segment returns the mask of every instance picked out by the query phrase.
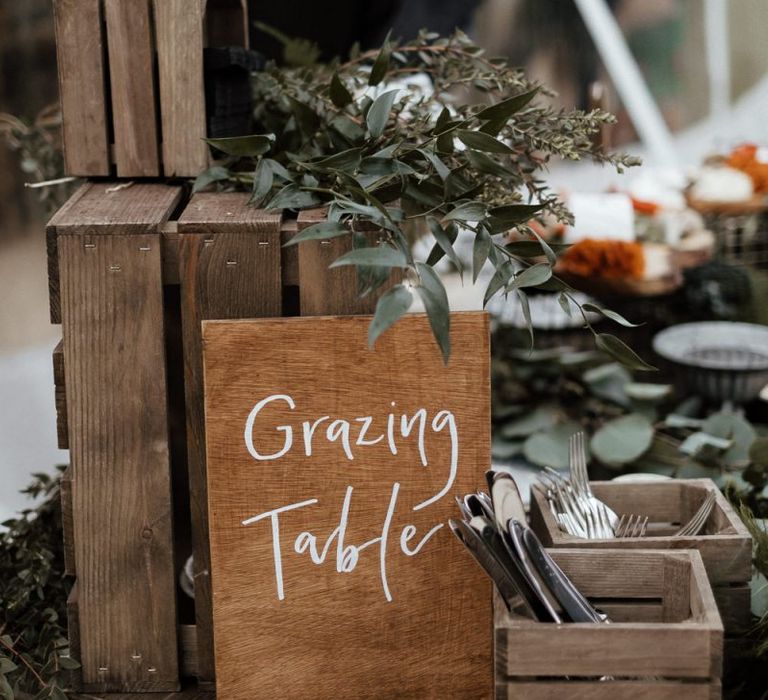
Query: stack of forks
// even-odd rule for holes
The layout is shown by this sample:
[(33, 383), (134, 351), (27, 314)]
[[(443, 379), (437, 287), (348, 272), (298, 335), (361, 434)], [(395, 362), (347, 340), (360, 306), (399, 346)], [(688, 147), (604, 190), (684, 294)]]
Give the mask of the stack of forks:
[[(546, 468), (541, 477), (542, 484), (545, 488), (548, 504), (560, 528), (565, 532), (573, 536), (586, 539), (630, 538), (644, 537), (647, 533), (648, 517), (634, 514), (624, 514), (619, 517), (612, 509), (594, 496), (589, 482), (584, 434), (580, 432), (570, 437), (569, 446), (570, 478), (566, 478), (554, 469)], [(679, 537), (697, 535), (706, 523), (714, 507), (716, 494), (711, 491), (695, 515), (674, 534)]]

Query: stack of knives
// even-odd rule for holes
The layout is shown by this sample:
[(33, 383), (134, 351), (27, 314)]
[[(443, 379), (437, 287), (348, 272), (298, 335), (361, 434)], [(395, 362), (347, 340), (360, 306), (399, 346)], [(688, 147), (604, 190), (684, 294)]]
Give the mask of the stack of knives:
[(527, 527), (524, 506), (515, 479), (508, 473), (489, 471), (485, 474), (490, 494), (482, 491), (456, 499), (463, 518), (448, 521), (452, 531), (465, 546), (494, 583), (500, 595), (511, 612), (520, 613), (542, 622), (608, 622), (607, 617), (594, 608), (580, 592), (546, 551), (533, 531)]

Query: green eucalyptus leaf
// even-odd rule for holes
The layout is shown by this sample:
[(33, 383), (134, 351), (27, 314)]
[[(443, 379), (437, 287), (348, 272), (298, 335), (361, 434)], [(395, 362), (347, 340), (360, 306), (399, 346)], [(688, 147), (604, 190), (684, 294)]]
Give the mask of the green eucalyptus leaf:
[(672, 385), (664, 384), (645, 383), (629, 382), (624, 388), (627, 395), (633, 400), (647, 402), (659, 402), (667, 398), (672, 394), (673, 389)]
[(205, 189), (213, 183), (228, 180), (232, 175), (230, 170), (221, 166), (214, 166), (209, 168), (198, 175), (193, 184), (192, 193), (196, 193)]
[(726, 450), (730, 448), (732, 444), (731, 440), (710, 435), (705, 432), (699, 431), (691, 434), (680, 444), (679, 450), (685, 454), (691, 456), (695, 456), (705, 447), (712, 447), (720, 451)]
[(757, 436), (755, 429), (743, 416), (737, 413), (724, 410), (709, 416), (702, 425), (702, 431), (714, 436), (732, 440), (732, 445), (723, 456), (724, 463), (731, 465), (748, 461), (750, 448)]
[(289, 96), (288, 100), (291, 106), (294, 117), (299, 128), (306, 137), (312, 137), (318, 129), (321, 121), (319, 115), (306, 103)]
[(564, 312), (567, 316), (571, 317), (572, 313), (571, 303), (567, 295), (561, 292), (558, 296), (558, 302), (560, 306)]
[(502, 437), (506, 439), (523, 438), (540, 431), (547, 430), (555, 426), (558, 422), (560, 414), (557, 407), (547, 404), (536, 407), (531, 411), (526, 413), (520, 417), (504, 423), (499, 432)]
[(383, 244), (375, 247), (367, 247), (349, 251), (334, 261), (329, 267), (333, 268), (352, 265), (357, 266), (370, 266), (390, 268), (404, 268), (408, 266), (408, 262), (405, 255), (399, 250), (387, 244)]
[[(440, 243), (436, 241), (426, 261), (426, 264), (433, 267), (446, 255), (446, 248)], [(451, 249), (458, 235), (458, 229), (456, 225), (451, 222), (444, 229), (440, 227), (451, 247)], [(433, 224), (430, 223), (430, 229)], [(429, 216), (428, 223), (430, 218)]]
[(275, 195), (265, 206), (266, 209), (301, 209), (314, 207), (318, 206), (321, 202), (320, 198), (312, 192), (300, 188), (294, 184), (288, 184), (275, 194)]
[(432, 165), (440, 178), (445, 181), (451, 171), (437, 155), (426, 149), (418, 149), (418, 153), (422, 155), (425, 160)]
[(595, 304), (589, 303), (585, 303), (581, 305), (585, 311), (597, 313), (625, 327), (637, 327), (643, 324), (635, 324), (627, 320), (623, 316), (612, 310), (603, 308)]
[(546, 466), (556, 469), (563, 469), (569, 467), (569, 443), (571, 436), (578, 432), (581, 428), (577, 423), (568, 421), (558, 424), (550, 429), (530, 435), (526, 440), (523, 446), (523, 453), (528, 461), (539, 466)]
[(448, 297), (442, 282), (436, 272), (430, 267), (421, 263), (416, 263), (417, 271), (420, 277), (421, 284), (415, 288), (423, 303), (436, 341), (441, 351), (444, 363), (447, 364), (450, 357), (450, 321)]
[(269, 159), (260, 159), (254, 172), (253, 187), (252, 194), (249, 202), (255, 206), (261, 206), (264, 200), (271, 190), (274, 182), (274, 175)]
[(404, 315), (409, 309), (413, 300), (413, 295), (403, 284), (397, 284), (380, 297), (377, 303), (375, 313), (368, 330), (368, 343), (370, 347), (374, 345), (379, 336)]
[(604, 424), (595, 432), (590, 442), (591, 451), (603, 464), (615, 467), (630, 463), (641, 457), (650, 447), (654, 436), (654, 428), (650, 421), (644, 416), (635, 413), (626, 415), (609, 421)]
[(444, 252), (459, 271), (462, 271), (463, 267), (461, 262), (456, 253), (453, 247), (453, 242), (456, 236), (453, 236), (453, 240), (443, 228), (435, 217), (430, 216), (426, 219), (431, 232), (435, 238), (437, 246)]
[(309, 240), (326, 240), (337, 237), (350, 234), (351, 232), (347, 226), (338, 222), (330, 221), (323, 221), (309, 226), (294, 236), (282, 246), (287, 247)]
[(595, 336), (596, 347), (620, 362), (627, 368), (642, 371), (656, 371), (656, 368), (650, 365), (643, 360), (622, 341), (615, 336), (605, 333), (600, 333)]
[(394, 89), (383, 93), (376, 98), (368, 111), (366, 118), (366, 122), (369, 132), (373, 138), (377, 138), (382, 135), (386, 126), (392, 106), (400, 90)]
[(450, 356), (450, 319), (448, 306), (437, 296), (429, 289), (423, 286), (419, 285), (416, 290), (420, 297), (425, 308), (433, 335), (442, 355), (443, 361), (447, 366)]
[(335, 131), (342, 136), (351, 144), (359, 143), (365, 138), (365, 130), (356, 122), (344, 115), (338, 115), (331, 121), (329, 126)]
[(459, 205), (446, 214), (443, 218), (444, 221), (457, 220), (465, 222), (470, 221), (480, 221), (486, 216), (487, 208), (485, 204), (481, 202), (475, 202), (471, 201)]
[(255, 134), (254, 135), (220, 138), (208, 138), (204, 139), (208, 144), (220, 151), (228, 155), (241, 157), (245, 157), (249, 156), (254, 157), (262, 155), (269, 151), (275, 139), (274, 134)]
[(476, 116), (482, 120), (496, 120), (500, 119), (506, 121), (515, 113), (519, 111), (523, 108), (535, 97), (539, 90), (538, 87), (529, 91), (510, 97), (495, 104), (487, 107), (478, 112)]
[(14, 692), (11, 686), (6, 678), (3, 674), (0, 674), (0, 697), (3, 700), (12, 700), (16, 697)]
[(529, 287), (535, 287), (544, 283), (550, 279), (552, 275), (552, 269), (550, 264), (541, 262), (543, 263), (537, 263), (521, 271), (507, 284), (507, 291)]
[(527, 329), (529, 334), (530, 342), (530, 350), (533, 349), (535, 337), (534, 336), (534, 331), (531, 314), (529, 301), (527, 295), (523, 290), (518, 288), (515, 291), (520, 302)]
[(333, 73), (329, 87), (329, 95), (334, 105), (339, 108), (342, 109), (353, 101), (353, 97), (339, 77), (338, 73)]
[(494, 459), (503, 460), (508, 460), (522, 452), (523, 445), (523, 441), (509, 441), (499, 437), (494, 437), (491, 444), (491, 454)]
[(0, 675), (8, 674), (16, 670), (18, 667), (11, 659), (5, 656), (0, 655)]
[(482, 173), (508, 179), (514, 175), (513, 171), (509, 168), (500, 163), (490, 156), (483, 152), (472, 149), (467, 149), (465, 153), (471, 165)]
[(371, 87), (379, 84), (383, 80), (389, 69), (390, 59), (390, 51), (386, 45), (385, 45), (378, 54), (372, 66), (368, 82)]
[(491, 237), (484, 229), (480, 229), (476, 234), (473, 245), (473, 283), (476, 282), (478, 277), (488, 258), (493, 243)]
[[(506, 244), (504, 247), (511, 255), (518, 257), (526, 258), (539, 257), (543, 255), (544, 251), (541, 245), (538, 241), (528, 240), (518, 240)], [(565, 251), (569, 246), (566, 244), (559, 244), (554, 243), (548, 245), (555, 253)]]
[(374, 156), (370, 156), (363, 159), (360, 163), (360, 172), (365, 174), (377, 176), (404, 175), (411, 175), (415, 173), (414, 169), (405, 162), (392, 158)]
[(674, 428), (688, 428), (699, 429), (704, 425), (704, 420), (695, 418), (688, 416), (671, 413), (664, 418), (664, 423), (667, 427)]
[(360, 165), (362, 156), (362, 148), (357, 147), (345, 150), (327, 157), (307, 162), (306, 166), (313, 169), (354, 171)]
[(502, 153), (507, 154), (514, 153), (513, 149), (503, 142), (488, 134), (478, 131), (474, 131), (462, 129), (458, 129), (456, 133), (460, 141), (470, 148), (479, 151), (489, 153)]

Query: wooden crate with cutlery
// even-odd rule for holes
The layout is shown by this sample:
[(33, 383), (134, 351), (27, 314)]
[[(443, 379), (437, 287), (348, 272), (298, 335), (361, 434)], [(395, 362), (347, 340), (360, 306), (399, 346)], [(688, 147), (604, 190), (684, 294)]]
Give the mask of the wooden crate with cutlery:
[(509, 612), (497, 594), (495, 625), (496, 699), (553, 700), (563, 698), (606, 700), (617, 698), (642, 698), (646, 700), (710, 700), (721, 696), (722, 647), (723, 629), (700, 554), (694, 550), (671, 551), (653, 550), (552, 549), (548, 552), (577, 588), (612, 621), (608, 624), (581, 623), (559, 624), (540, 622)]
[[(595, 482), (590, 483), (594, 495), (617, 515), (643, 515), (643, 536), (608, 537), (588, 539), (564, 531), (547, 497), (548, 487), (538, 483), (532, 487), (530, 513), (532, 528), (547, 546), (562, 548), (618, 549), (631, 550), (661, 549), (665, 550), (696, 549), (700, 552), (728, 635), (741, 633), (751, 625), (749, 581), (751, 577), (752, 540), (741, 520), (713, 481), (709, 479), (655, 481), (643, 483)], [(680, 535), (678, 530), (695, 516), (708, 498), (713, 499), (708, 517), (704, 518), (697, 533)]]

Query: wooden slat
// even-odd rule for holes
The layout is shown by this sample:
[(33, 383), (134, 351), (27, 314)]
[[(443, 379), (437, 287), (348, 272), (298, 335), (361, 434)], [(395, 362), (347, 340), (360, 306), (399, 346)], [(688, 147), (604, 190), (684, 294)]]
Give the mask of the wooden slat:
[(691, 615), (691, 566), (687, 559), (670, 556), (664, 559), (663, 568), (663, 622), (679, 622), (689, 619)]
[(80, 199), (88, 194), (91, 188), (91, 183), (86, 183), (80, 187), (75, 192), (54, 215), (46, 225), (46, 246), (48, 279), (50, 320), (52, 324), (61, 324), (61, 318), (59, 286), (59, 272), (56, 223), (67, 220), (72, 209), (76, 207)]
[(206, 136), (206, 120), (203, 72), (203, 26), (204, 0), (154, 0), (156, 45), (157, 50), (162, 128), (163, 171), (165, 176), (193, 177), (206, 168), (208, 161), (208, 147), (202, 139)]
[(110, 174), (109, 148), (107, 119), (104, 54), (100, 0), (54, 0), (53, 4), (56, 38), (60, 101), (63, 121), (62, 128), (65, 168), (67, 174), (81, 176), (105, 176)]
[(55, 401), (56, 414), (57, 442), (59, 449), (68, 449), (68, 429), (66, 407), (65, 371), (64, 364), (63, 340), (60, 340), (53, 350), (52, 357)]
[(63, 545), (64, 563), (64, 575), (75, 576), (76, 572), (74, 540), (73, 488), (71, 475), (72, 467), (69, 465), (62, 475), (60, 481), (60, 496), (62, 520)]
[(216, 695), (212, 692), (202, 690), (196, 687), (191, 687), (177, 692), (165, 693), (157, 693), (150, 695), (143, 693), (100, 693), (96, 695), (89, 693), (79, 693), (72, 696), (72, 700), (216, 700)]
[(116, 166), (118, 177), (150, 177), (159, 175), (158, 128), (156, 113), (156, 94), (154, 82), (154, 52), (151, 29), (149, 0), (104, 0), (105, 15), (108, 39), (109, 69)]
[(497, 630), (497, 634), (508, 635), (508, 650), (504, 671), (508, 676), (580, 676), (584, 677), (605, 675), (628, 676), (661, 676), (671, 678), (709, 678), (711, 669), (710, 652), (710, 640), (706, 631), (689, 624), (620, 623), (609, 625), (591, 625), (587, 623), (575, 623), (559, 626), (555, 635), (535, 623), (530, 625), (520, 625), (511, 630)]
[(192, 520), (192, 532), (195, 563), (195, 602), (198, 643), (198, 678), (209, 681), (214, 678), (213, 641), (208, 533), (205, 455), (201, 321), (205, 319), (227, 319), (280, 316), (282, 304), (280, 257), (280, 214), (272, 214), (247, 206), (249, 195), (242, 193), (200, 194), (193, 197), (178, 220), (180, 244), (180, 273), (186, 392), (188, 459)]
[(622, 698), (637, 700), (711, 700), (712, 687), (710, 683), (684, 683), (680, 682), (644, 680), (636, 681), (619, 681), (611, 680), (610, 682), (565, 680), (557, 681), (516, 681), (512, 680), (502, 684), (497, 689), (496, 697), (500, 700), (615, 700)]
[(79, 595), (79, 622), (83, 687), (89, 691), (169, 691), (178, 689), (178, 675), (166, 383), (164, 348), (159, 223), (169, 215), (179, 194), (176, 187), (138, 186), (101, 198), (95, 185), (57, 225), (61, 286), (63, 334), (67, 361), (65, 367), (72, 464), (74, 529)]
[[(355, 267), (349, 266), (329, 269), (329, 264), (351, 249), (352, 241), (350, 236), (343, 236), (324, 241), (307, 241), (298, 245), (298, 260), (301, 316), (370, 314), (374, 312), (377, 300), (386, 287), (363, 298), (359, 297)], [(305, 228), (325, 218), (325, 211), (318, 209), (303, 211), (298, 216), (298, 232)]]

